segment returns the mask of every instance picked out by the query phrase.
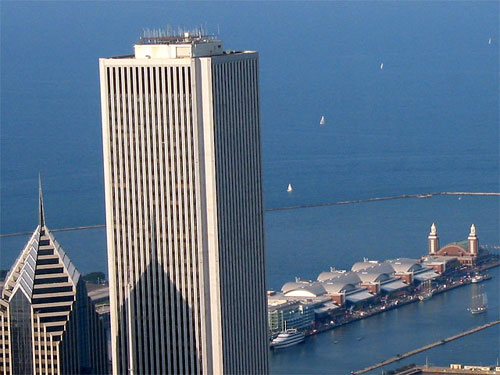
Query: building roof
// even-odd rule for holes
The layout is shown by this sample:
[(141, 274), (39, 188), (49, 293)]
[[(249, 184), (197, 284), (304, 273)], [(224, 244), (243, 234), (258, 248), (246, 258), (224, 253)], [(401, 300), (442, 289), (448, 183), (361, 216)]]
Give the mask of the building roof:
[(397, 258), (397, 259), (385, 261), (391, 265), (396, 273), (402, 273), (415, 272), (419, 271), (422, 267), (422, 266), (418, 261), (414, 259), (404, 258)]
[(361, 280), (357, 273), (351, 272), (347, 272), (342, 275), (333, 279), (328, 280), (322, 283), (325, 289), (328, 294), (337, 294), (341, 293), (348, 292), (357, 288), (357, 287), (361, 282)]
[[(22, 289), (27, 298), (31, 301), (34, 293), (36, 279), (45, 279), (49, 275), (57, 275), (50, 269), (57, 269), (62, 266), (62, 274), (68, 277), (68, 280), (75, 288), (80, 278), (80, 274), (72, 263), (67, 255), (45, 225), (45, 221), (42, 190), (40, 181), (39, 190), (39, 224), (34, 231), (32, 235), (11, 268), (6, 277), (2, 293), (2, 298), (8, 301), (18, 288)], [(56, 263), (46, 263), (40, 260), (47, 256), (45, 252), (53, 248), (52, 257), (56, 256)]]
[(357, 272), (358, 276), (364, 284), (365, 283), (371, 283), (382, 282), (391, 279), (391, 277), (386, 273), (377, 272), (373, 272), (361, 271), (362, 272)]
[(426, 271), (415, 274), (414, 277), (417, 280), (421, 282), (424, 281), (428, 280), (432, 280), (440, 276), (438, 273), (437, 273), (432, 269), (431, 269), (426, 270)]
[(317, 282), (312, 282), (299, 281), (295, 282), (288, 282), (284, 284), (281, 290), (285, 296), (308, 297), (316, 297), (325, 294), (325, 290), (321, 283)]
[(346, 293), (356, 289), (356, 285), (348, 282), (334, 281), (329, 281), (324, 283), (324, 287), (327, 293), (333, 295), (342, 293)]
[(354, 263), (352, 267), (351, 266), (351, 271), (355, 271), (353, 272), (364, 270), (371, 268), (380, 264), (378, 261), (370, 261), (366, 259), (363, 261)]
[(463, 240), (465, 241), (461, 241), (448, 244), (438, 250), (438, 255), (461, 256), (465, 256), (470, 255), (468, 247), (468, 240)]
[(380, 287), (382, 291), (389, 292), (393, 292), (408, 287), (408, 284), (404, 283), (402, 280), (398, 279), (384, 283), (382, 283)]
[(368, 300), (374, 297), (375, 296), (364, 289), (361, 289), (357, 291), (346, 296), (346, 300), (350, 302), (351, 303), (356, 303)]
[(344, 270), (330, 270), (332, 271), (321, 272), (317, 278), (318, 281), (324, 281), (334, 279), (342, 276), (346, 274), (346, 271)]

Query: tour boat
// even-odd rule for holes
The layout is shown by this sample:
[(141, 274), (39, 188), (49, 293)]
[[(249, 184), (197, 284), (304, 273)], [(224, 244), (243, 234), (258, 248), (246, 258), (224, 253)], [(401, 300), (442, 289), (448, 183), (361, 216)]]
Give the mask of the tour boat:
[(484, 279), (483, 275), (477, 275), (475, 276), (471, 279), (472, 284), (473, 283), (479, 283), (483, 281), (484, 281)]
[(271, 343), (270, 346), (273, 349), (277, 349), (289, 347), (295, 345), (304, 341), (305, 337), (304, 333), (299, 331), (295, 329), (287, 329), (279, 334)]

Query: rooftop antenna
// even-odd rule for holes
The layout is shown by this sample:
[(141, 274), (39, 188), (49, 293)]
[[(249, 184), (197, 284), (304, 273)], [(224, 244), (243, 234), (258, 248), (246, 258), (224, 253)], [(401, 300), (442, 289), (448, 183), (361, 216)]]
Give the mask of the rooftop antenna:
[(40, 227), (43, 227), (45, 224), (44, 212), (43, 201), (43, 197), (41, 179), (41, 174), (39, 173), (39, 217), (39, 223)]

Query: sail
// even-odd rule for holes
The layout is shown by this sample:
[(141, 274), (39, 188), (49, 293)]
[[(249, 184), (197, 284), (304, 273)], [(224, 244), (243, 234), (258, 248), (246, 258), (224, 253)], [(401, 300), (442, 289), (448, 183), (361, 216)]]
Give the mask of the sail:
[(322, 116), (320, 120), (320, 125), (324, 125), (325, 123), (325, 116)]
[(470, 311), (474, 314), (475, 313), (484, 312), (487, 308), (487, 302), (488, 304), (486, 292), (485, 293), (482, 285), (473, 289), (472, 299)]

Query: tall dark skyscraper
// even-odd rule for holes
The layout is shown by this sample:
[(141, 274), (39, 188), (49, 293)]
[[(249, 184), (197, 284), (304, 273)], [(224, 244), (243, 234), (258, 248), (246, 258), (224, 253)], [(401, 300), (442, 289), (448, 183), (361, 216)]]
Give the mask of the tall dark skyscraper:
[(157, 32), (141, 39), (132, 55), (100, 59), (107, 232), (109, 263), (113, 359), (113, 373), (264, 374), (268, 372), (268, 348), (265, 279), (258, 72), (258, 53), (248, 51), (223, 51), (221, 41), (198, 33), (174, 35)]

